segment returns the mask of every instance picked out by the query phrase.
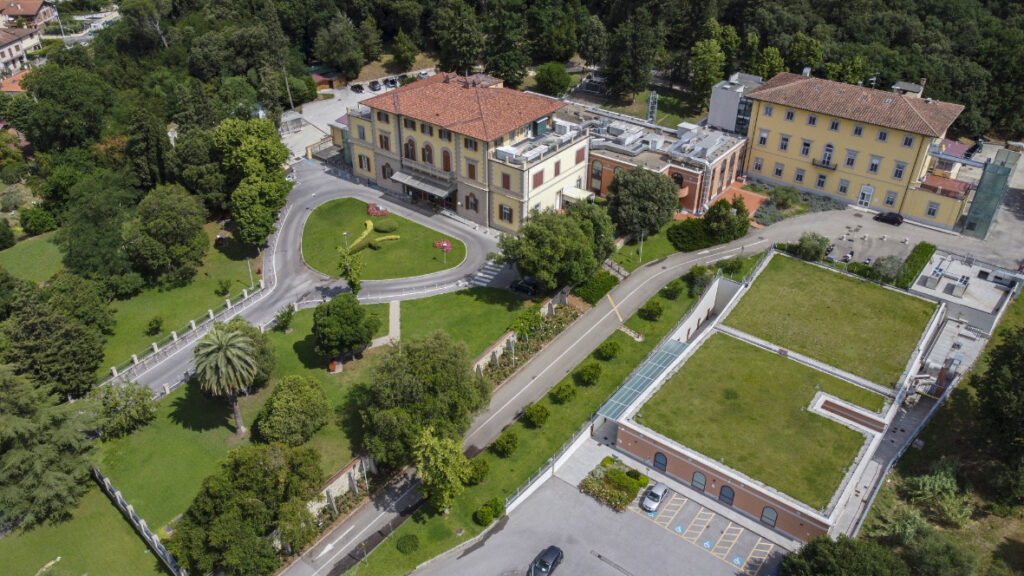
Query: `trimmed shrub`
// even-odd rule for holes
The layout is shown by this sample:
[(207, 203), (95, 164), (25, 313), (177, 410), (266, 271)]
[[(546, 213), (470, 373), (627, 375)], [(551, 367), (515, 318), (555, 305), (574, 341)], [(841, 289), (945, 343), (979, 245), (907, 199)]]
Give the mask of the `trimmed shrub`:
[[(807, 261), (816, 262), (822, 259), (829, 244), (829, 240), (822, 235), (815, 232), (804, 232), (801, 236), (799, 242), (795, 248), (797, 256)], [(792, 245), (789, 249), (793, 249)]]
[(15, 237), (13, 231), (10, 227), (8, 221), (4, 218), (0, 218), (0, 251), (14, 246), (15, 242)]
[(150, 319), (147, 325), (146, 335), (153, 336), (160, 334), (162, 332), (163, 324), (163, 317), (158, 315)]
[(505, 501), (503, 498), (494, 496), (484, 504), (493, 512), (493, 516), (496, 520), (502, 518), (505, 514), (506, 511), (505, 506)]
[(743, 261), (737, 258), (732, 258), (734, 259), (723, 260), (716, 263), (715, 267), (721, 270), (725, 274), (730, 275), (735, 274), (741, 271), (743, 266)]
[(396, 542), (396, 547), (401, 554), (409, 554), (419, 549), (419, 537), (415, 534), (407, 534), (398, 538)]
[(907, 258), (904, 265), (897, 278), (895, 284), (898, 288), (909, 289), (937, 250), (933, 244), (922, 242), (915, 246), (911, 253)]
[(714, 243), (708, 235), (705, 224), (703, 219), (692, 218), (672, 224), (668, 229), (665, 236), (677, 251), (694, 251), (712, 246)]
[(489, 471), (489, 464), (487, 460), (483, 458), (473, 458), (469, 464), (469, 471), (465, 483), (468, 486), (473, 486), (481, 483), (486, 477)]
[(874, 281), (881, 281), (881, 278), (876, 269), (871, 266), (858, 262), (850, 262), (847, 266), (847, 271), (855, 275)]
[(397, 222), (392, 219), (386, 218), (379, 221), (374, 224), (374, 230), (378, 232), (383, 234), (387, 234), (393, 232), (397, 230), (398, 226)]
[(577, 393), (576, 385), (571, 382), (566, 381), (558, 384), (551, 390), (550, 394), (553, 401), (558, 404), (565, 404), (574, 398)]
[(583, 283), (575, 288), (573, 292), (579, 297), (593, 306), (612, 289), (619, 283), (619, 279), (615, 276), (604, 270), (599, 270)]
[(293, 307), (290, 305), (285, 305), (275, 316), (275, 324), (274, 329), (277, 331), (287, 331), (293, 319), (294, 313)]
[(284, 377), (274, 388), (255, 420), (254, 428), (259, 439), (266, 442), (280, 442), (294, 447), (305, 443), (321, 428), (327, 424), (331, 408), (323, 388), (316, 379), (292, 375)]
[(486, 527), (492, 523), (494, 519), (493, 513), (489, 507), (485, 504), (473, 512), (473, 520), (482, 527)]
[(546, 422), (550, 415), (550, 411), (547, 406), (540, 404), (533, 403), (526, 407), (523, 414), (523, 421), (532, 428), (541, 428)]
[(638, 314), (642, 319), (653, 322), (659, 320), (663, 312), (663, 307), (660, 301), (655, 299), (651, 299), (643, 306), (638, 310)]
[(574, 372), (575, 379), (580, 385), (591, 386), (598, 382), (602, 373), (602, 365), (596, 362), (588, 362)]
[(692, 298), (700, 297), (714, 279), (707, 267), (696, 265), (686, 274), (682, 278), (687, 285), (689, 290), (688, 295)]
[(769, 202), (766, 202), (757, 209), (754, 215), (754, 220), (761, 225), (767, 226), (783, 220), (785, 216), (779, 209)]
[(787, 186), (779, 186), (769, 191), (768, 194), (773, 204), (780, 210), (785, 210), (791, 207), (800, 201), (800, 196), (799, 192), (796, 188)]
[(372, 240), (368, 242), (368, 247), (373, 250), (378, 250), (382, 248), (382, 244), (377, 240)]
[(231, 281), (226, 279), (222, 279), (218, 281), (217, 287), (215, 290), (215, 295), (223, 297), (229, 294), (231, 286)]
[(44, 209), (36, 207), (22, 210), (20, 214), (20, 224), (26, 233), (33, 236), (45, 233), (53, 230), (57, 228), (57, 222), (53, 215)]
[(680, 279), (675, 279), (667, 284), (659, 293), (664, 298), (668, 300), (676, 300), (686, 287), (685, 283)]
[(598, 347), (595, 352), (596, 357), (602, 360), (607, 361), (613, 360), (621, 352), (621, 345), (615, 341), (607, 340)]
[(506, 458), (512, 455), (518, 447), (518, 435), (514, 430), (508, 429), (499, 435), (499, 436), (492, 444), (490, 448), (493, 453), (502, 458)]

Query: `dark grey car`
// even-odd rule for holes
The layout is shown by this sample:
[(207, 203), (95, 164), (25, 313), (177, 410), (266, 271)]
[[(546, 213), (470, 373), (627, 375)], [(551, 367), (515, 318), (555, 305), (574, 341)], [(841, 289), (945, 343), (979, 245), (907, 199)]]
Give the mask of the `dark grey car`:
[(534, 561), (532, 562), (528, 571), (528, 576), (545, 576), (552, 573), (562, 561), (564, 556), (562, 550), (556, 546), (552, 545), (540, 553)]

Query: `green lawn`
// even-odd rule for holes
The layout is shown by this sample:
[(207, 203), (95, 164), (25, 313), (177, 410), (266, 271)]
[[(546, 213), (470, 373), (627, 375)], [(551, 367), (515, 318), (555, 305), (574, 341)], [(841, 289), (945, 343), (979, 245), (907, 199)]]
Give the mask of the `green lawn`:
[[(209, 223), (205, 228), (210, 240), (210, 246), (204, 263), (191, 283), (183, 287), (171, 289), (147, 289), (131, 299), (114, 302), (116, 325), (104, 348), (104, 359), (99, 371), (102, 377), (110, 375), (110, 367), (119, 365), (130, 360), (132, 354), (142, 355), (150, 350), (150, 343), (169, 338), (172, 329), (180, 332), (189, 325), (189, 321), (202, 318), (208, 309), (214, 309), (224, 304), (225, 298), (215, 293), (221, 280), (225, 279), (231, 281), (230, 294), (234, 300), (250, 285), (250, 267), (246, 261), (246, 256), (252, 258), (251, 267), (253, 281), (258, 284), (260, 263), (255, 259), (258, 255), (256, 249), (245, 247), (237, 242), (229, 242), (225, 247), (214, 247), (214, 240), (219, 230), (217, 223)], [(163, 332), (155, 336), (146, 335), (148, 323), (155, 315), (163, 318)]]
[(54, 525), (45, 525), (29, 531), (18, 530), (0, 539), (0, 571), (11, 576), (34, 576), (48, 563), (60, 558), (46, 573), (77, 575), (83, 574), (106, 575), (158, 576), (168, 574), (142, 540), (100, 489), (93, 484), (93, 488), (85, 495), (74, 512), (71, 520)]
[(421, 338), (437, 330), (445, 331), (454, 338), (465, 342), (472, 357), (478, 356), (506, 332), (512, 320), (526, 305), (525, 301), (511, 292), (499, 288), (476, 287), (457, 292), (420, 299), (401, 302), (401, 334), (403, 340)]
[(768, 341), (814, 358), (882, 385), (892, 386), (897, 382), (935, 309), (935, 305), (852, 277), (822, 269), (781, 255), (776, 255), (736, 307), (725, 320), (726, 324)]
[(673, 245), (667, 239), (666, 231), (674, 222), (669, 222), (656, 234), (643, 237), (642, 258), (640, 252), (641, 243), (639, 237), (632, 240), (626, 244), (612, 256), (613, 260), (630, 272), (644, 264), (677, 252)]
[[(435, 272), (456, 266), (465, 259), (465, 247), (462, 242), (395, 215), (386, 217), (397, 224), (396, 231), (385, 233), (371, 232), (370, 239), (393, 235), (400, 235), (400, 240), (385, 242), (378, 251), (368, 247), (361, 251), (364, 258), (363, 280), (375, 280), (417, 276)], [(354, 243), (364, 231), (364, 223), (368, 220), (379, 222), (385, 218), (367, 216), (367, 204), (355, 199), (347, 198), (332, 201), (320, 206), (309, 215), (302, 237), (302, 253), (306, 263), (318, 271), (333, 276), (340, 275), (337, 248), (345, 243), (343, 232), (348, 232), (348, 243)], [(440, 250), (433, 247), (433, 243), (445, 238), (452, 242), (452, 250), (446, 255)]]
[(826, 506), (842, 480), (844, 470), (853, 461), (864, 442), (864, 437), (851, 429), (806, 410), (818, 389), (877, 412), (884, 406), (883, 397), (723, 334), (714, 334), (642, 408), (636, 420), (646, 426), (818, 509)]
[(373, 334), (373, 338), (377, 338), (389, 335), (389, 327), (390, 307), (390, 303), (382, 303), (378, 304), (362, 305), (367, 309), (370, 314), (377, 316), (380, 322), (378, 328)]
[[(693, 301), (684, 295), (674, 301), (660, 299), (665, 309), (662, 316), (657, 322), (649, 322), (634, 316), (626, 323), (645, 334), (645, 340), (638, 343), (618, 330), (607, 339), (619, 343), (623, 350), (611, 362), (603, 362), (603, 371), (599, 382), (591, 387), (580, 387), (576, 398), (564, 405), (553, 404), (547, 396), (541, 402), (549, 407), (551, 415), (544, 427), (538, 430), (531, 429), (518, 422), (511, 426), (519, 435), (519, 446), (515, 453), (507, 459), (498, 458), (486, 451), (479, 456), (488, 460), (490, 469), (486, 480), (479, 485), (467, 488), (456, 500), (449, 517), (443, 517), (433, 512), (428, 506), (421, 509), (398, 529), (394, 538), (381, 545), (369, 558), (368, 565), (361, 564), (348, 573), (353, 575), (394, 576), (408, 573), (420, 563), (478, 534), (482, 530), (472, 520), (472, 513), (484, 502), (494, 496), (509, 497), (551, 457), (588, 419), (692, 306)], [(405, 555), (397, 551), (394, 542), (403, 534), (417, 534), (421, 545), (417, 552)], [(464, 531), (460, 537), (455, 533), (460, 527)], [(572, 381), (571, 373), (562, 381)]]
[(38, 283), (46, 281), (62, 268), (62, 255), (57, 246), (53, 243), (54, 237), (53, 232), (19, 242), (14, 246), (0, 252), (0, 266), (16, 277)]
[[(657, 124), (674, 129), (680, 122), (697, 122), (703, 115), (703, 110), (695, 109), (684, 95), (668, 88), (657, 87), (658, 97)], [(647, 116), (650, 90), (646, 90), (637, 94), (632, 102), (612, 102), (601, 107), (604, 109), (640, 118), (646, 120)]]

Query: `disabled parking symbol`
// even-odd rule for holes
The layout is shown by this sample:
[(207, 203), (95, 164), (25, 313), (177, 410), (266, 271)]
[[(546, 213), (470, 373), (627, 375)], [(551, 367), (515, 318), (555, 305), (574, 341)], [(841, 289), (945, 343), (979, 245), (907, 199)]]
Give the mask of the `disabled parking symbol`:
[(703, 544), (703, 547), (708, 550), (711, 550), (712, 548), (712, 542), (709, 540), (705, 540)]
[(743, 564), (743, 558), (737, 556), (733, 558), (732, 563), (738, 567), (741, 567)]
[(646, 514), (649, 518), (653, 518), (652, 519), (656, 517), (656, 513), (652, 512), (647, 512)]
[(684, 530), (684, 529), (681, 525), (677, 525), (676, 527), (675, 525), (674, 531), (678, 534), (683, 534)]

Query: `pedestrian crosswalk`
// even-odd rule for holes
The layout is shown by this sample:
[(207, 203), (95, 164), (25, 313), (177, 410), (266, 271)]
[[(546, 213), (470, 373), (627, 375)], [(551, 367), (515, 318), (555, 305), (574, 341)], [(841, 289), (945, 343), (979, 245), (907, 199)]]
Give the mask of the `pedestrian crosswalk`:
[(492, 261), (490, 259), (480, 270), (473, 274), (469, 282), (471, 286), (490, 286), (495, 280), (502, 269), (502, 266), (498, 265)]

